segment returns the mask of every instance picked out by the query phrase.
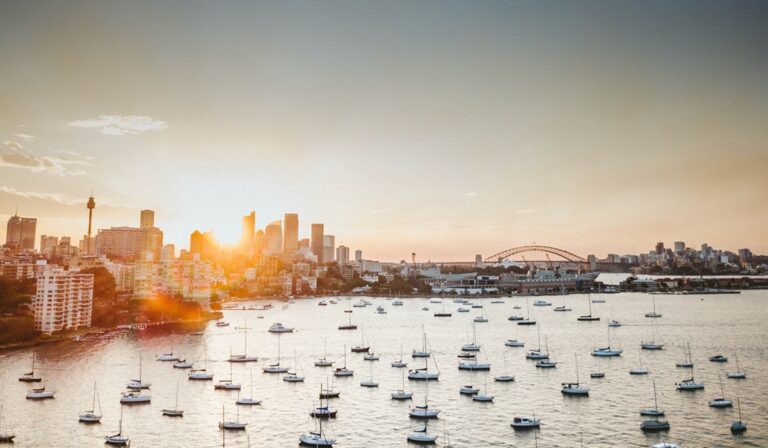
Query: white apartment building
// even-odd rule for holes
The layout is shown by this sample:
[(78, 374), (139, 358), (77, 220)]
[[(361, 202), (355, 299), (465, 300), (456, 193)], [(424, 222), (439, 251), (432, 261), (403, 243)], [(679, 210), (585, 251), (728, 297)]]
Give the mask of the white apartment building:
[(68, 271), (59, 266), (46, 265), (40, 267), (37, 273), (37, 289), (33, 304), (35, 330), (47, 334), (66, 329), (90, 328), (92, 315), (94, 278), (93, 274), (81, 274), (78, 270), (72, 269)]

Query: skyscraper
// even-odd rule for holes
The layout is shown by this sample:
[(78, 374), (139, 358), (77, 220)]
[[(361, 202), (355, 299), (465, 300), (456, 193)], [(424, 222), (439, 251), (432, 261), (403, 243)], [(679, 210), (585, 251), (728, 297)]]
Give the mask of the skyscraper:
[(362, 250), (356, 250), (355, 253), (355, 261), (357, 262), (361, 262), (362, 260)]
[(349, 261), (350, 249), (346, 246), (340, 244), (336, 250), (336, 261), (340, 266), (348, 263)]
[(265, 231), (264, 254), (269, 255), (276, 255), (282, 252), (283, 245), (282, 228), (282, 224), (280, 220), (278, 220), (266, 225)]
[(19, 250), (33, 250), (35, 246), (36, 232), (36, 218), (27, 218), (19, 217), (17, 214), (9, 218), (7, 225), (6, 244), (9, 247), (17, 248)]
[(145, 228), (150, 228), (154, 227), (154, 211), (150, 210), (142, 210), (140, 213), (140, 228), (144, 229)]
[(255, 211), (251, 211), (250, 214), (243, 216), (242, 221), (242, 227), (241, 244), (244, 248), (249, 250), (252, 249), (253, 244), (255, 235), (255, 230), (256, 220)]
[(335, 235), (324, 235), (323, 260), (324, 263), (327, 263), (335, 261)]
[(196, 230), (190, 236), (190, 254), (194, 255), (195, 254), (202, 256), (204, 239), (203, 235), (200, 231)]
[(283, 239), (284, 243), (283, 247), (283, 251), (287, 253), (295, 252), (298, 248), (298, 229), (299, 225), (298, 214), (292, 213), (286, 213), (284, 216), (284, 226)]
[(324, 240), (324, 224), (312, 224), (311, 227), (311, 243), (310, 243), (312, 252), (317, 258), (318, 265), (324, 262), (323, 256)]

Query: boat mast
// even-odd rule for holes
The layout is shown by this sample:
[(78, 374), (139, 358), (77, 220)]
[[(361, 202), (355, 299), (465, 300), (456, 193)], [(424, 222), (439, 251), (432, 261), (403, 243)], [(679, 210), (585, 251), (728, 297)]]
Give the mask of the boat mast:
[(655, 378), (653, 381), (654, 400), (654, 410), (658, 412), (657, 396), (655, 382)]

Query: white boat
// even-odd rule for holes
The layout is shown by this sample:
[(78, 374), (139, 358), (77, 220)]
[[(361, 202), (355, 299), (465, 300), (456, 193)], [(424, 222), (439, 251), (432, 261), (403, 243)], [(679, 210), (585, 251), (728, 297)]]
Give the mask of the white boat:
[(17, 379), (22, 382), (41, 382), (43, 378), (35, 374), (35, 365), (36, 353), (33, 349), (32, 354), (32, 359), (31, 370), (28, 372), (26, 372)]
[(398, 368), (403, 368), (407, 367), (407, 363), (403, 360), (402, 349), (402, 344), (401, 346), (400, 352), (400, 356), (399, 360), (396, 360), (391, 363), (391, 367)]
[(709, 357), (709, 361), (719, 363), (726, 363), (728, 362), (728, 358), (723, 355), (716, 355)]
[(129, 445), (130, 441), (128, 437), (123, 435), (122, 432), (123, 408), (121, 405), (121, 410), (120, 415), (118, 432), (116, 434), (112, 435), (105, 436), (105, 443), (110, 445), (119, 446), (125, 446)]
[(680, 446), (678, 444), (664, 442), (657, 444), (653, 445), (653, 448), (680, 448)]
[[(100, 421), (102, 417), (102, 412), (100, 402), (97, 391), (96, 386), (96, 381), (94, 384), (92, 399), (92, 404), (89, 410), (84, 411), (83, 413), (79, 415), (79, 422), (88, 423), (95, 423)], [(98, 404), (98, 414), (96, 411), (96, 407)]]
[(248, 356), (247, 351), (247, 332), (248, 328), (247, 325), (247, 321), (245, 321), (243, 329), (244, 335), (244, 350), (242, 355), (233, 355), (230, 348), (230, 355), (228, 360), (230, 363), (235, 362), (239, 363), (256, 362), (258, 361), (258, 357), (254, 356)]
[(507, 364), (506, 355), (505, 354), (503, 358), (504, 366), (504, 373), (503, 375), (499, 375), (494, 377), (494, 381), (499, 382), (513, 382), (514, 380), (514, 376), (510, 375), (509, 376)]
[(645, 314), (646, 319), (647, 318), (661, 318), (662, 314), (657, 312), (656, 310), (655, 299), (655, 295), (651, 295), (652, 298), (653, 308), (652, 312), (649, 312)]
[(690, 345), (686, 344), (685, 358), (684, 361), (676, 363), (676, 367), (681, 368), (693, 368), (694, 363), (693, 365), (690, 349)]
[(290, 333), (294, 331), (294, 328), (284, 326), (282, 323), (273, 323), (270, 327), (268, 331), (271, 333)]
[(400, 300), (395, 300), (392, 302), (392, 306), (402, 306), (403, 304), (404, 303)]
[(461, 395), (474, 395), (478, 393), (479, 393), (479, 388), (475, 387), (472, 385), (464, 385), (459, 391)]
[[(428, 370), (428, 364), (431, 357), (427, 356), (421, 356), (425, 361), (425, 366), (421, 369), (413, 369), (409, 371), (408, 375), (408, 379), (411, 380), (435, 381), (439, 380), (439, 374), (440, 376), (439, 368), (436, 372), (432, 372)], [(424, 334), (424, 349), (426, 352), (426, 334)], [(436, 360), (433, 360), (436, 366), (437, 366)]]
[(430, 408), (428, 402), (428, 398), (429, 382), (427, 382), (425, 389), (425, 398), (424, 405), (416, 405), (409, 409), (409, 416), (412, 418), (422, 419), (426, 419), (437, 418), (441, 410), (434, 408)]
[(568, 312), (572, 311), (572, 308), (568, 307), (564, 306), (566, 305), (561, 305), (563, 306), (560, 306), (553, 308), (554, 311), (559, 312)]
[(737, 394), (737, 403), (739, 419), (732, 422), (730, 429), (732, 434), (740, 434), (747, 430), (747, 425), (743, 422), (740, 404), (740, 399)]
[(540, 337), (540, 327), (537, 327), (537, 338), (538, 344), (537, 348), (529, 351), (526, 355), (526, 359), (533, 360), (544, 360), (549, 358), (549, 354), (541, 350)]
[(423, 347), (421, 350), (413, 349), (412, 352), (412, 357), (415, 358), (429, 358), (432, 354), (427, 350), (426, 333), (424, 332), (424, 328), (422, 324), (422, 331)]
[(14, 437), (15, 439), (15, 434), (11, 432), (5, 432), (2, 425), (3, 407), (4, 406), (0, 405), (0, 442), (8, 443), (13, 442)]
[(457, 312), (462, 313), (466, 313), (470, 311), (470, 309), (462, 307), (458, 307), (460, 308), (457, 308)]
[(55, 396), (55, 391), (46, 390), (45, 386), (41, 386), (43, 387), (34, 388), (28, 391), (26, 395), (26, 399), (35, 400), (53, 399)]
[(577, 356), (578, 355), (574, 354), (575, 365), (576, 375), (576, 382), (571, 382), (561, 383), (562, 386), (561, 391), (562, 394), (572, 396), (588, 396), (590, 390), (589, 387), (584, 386), (580, 385), (579, 378), (579, 373)]
[(344, 355), (344, 362), (343, 367), (339, 368), (336, 368), (334, 372), (334, 376), (339, 377), (344, 377), (353, 376), (354, 372), (354, 371), (347, 368), (346, 361), (346, 346), (345, 344), (343, 353)]
[(472, 397), (473, 401), (480, 402), (492, 402), (494, 398), (494, 396), (487, 393), (487, 375), (488, 377), (487, 373), (484, 377), (484, 390), (482, 394), (480, 393), (476, 394)]
[(624, 351), (621, 349), (612, 348), (610, 344), (611, 340), (610, 327), (608, 329), (608, 345), (604, 347), (599, 347), (592, 350), (592, 356), (601, 357), (613, 357), (620, 356)]
[(370, 364), (370, 376), (369, 380), (367, 380), (361, 381), (360, 385), (363, 387), (374, 388), (378, 388), (379, 384), (373, 380), (372, 369), (374, 364)]
[(391, 393), (391, 398), (394, 400), (409, 400), (413, 398), (413, 393), (405, 390), (405, 372), (403, 369), (402, 374), (402, 388)]
[(539, 300), (534, 301), (533, 306), (543, 307), (544, 306), (549, 306), (553, 305), (551, 303), (541, 299), (537, 299)]
[(164, 362), (177, 361), (179, 360), (179, 357), (173, 354), (173, 351), (167, 353), (163, 353), (157, 356), (157, 360), (160, 361)]
[(189, 362), (182, 358), (183, 359), (177, 360), (179, 361), (174, 362), (173, 367), (177, 369), (190, 369), (193, 367), (193, 363)]
[(127, 384), (126, 388), (133, 390), (138, 390), (149, 389), (152, 383), (147, 383), (143, 382), (142, 377), (142, 356), (139, 352), (139, 374), (138, 379), (133, 379)]
[(642, 365), (642, 351), (641, 349), (638, 353), (638, 357), (639, 361), (638, 367), (631, 368), (629, 371), (630, 376), (631, 375), (645, 375), (649, 374), (649, 370)]
[(473, 320), (473, 322), (480, 323), (486, 323), (489, 321), (487, 317), (484, 316), (484, 310), (485, 309), (481, 308), (481, 312), (480, 316), (476, 316)]
[(505, 346), (512, 347), (524, 347), (525, 343), (524, 342), (517, 339), (507, 339), (509, 340), (505, 341)]
[(541, 360), (537, 362), (535, 366), (538, 368), (556, 368), (557, 363), (551, 359), (551, 353), (548, 346), (548, 338), (549, 337), (545, 336), (545, 347), (547, 358)]
[(694, 370), (691, 366), (691, 378), (683, 380), (681, 382), (676, 384), (676, 389), (679, 391), (693, 391), (700, 390), (704, 389), (704, 383), (696, 383), (694, 376)]
[(245, 398), (241, 397), (238, 392), (238, 398), (236, 401), (236, 405), (243, 405), (247, 406), (260, 405), (262, 400), (257, 400), (253, 398), (253, 371), (251, 368), (250, 375), (250, 397)]
[(326, 301), (322, 300), (318, 302), (318, 306), (326, 306), (329, 304)]
[(277, 363), (268, 365), (262, 369), (264, 373), (276, 374), (285, 373), (289, 372), (289, 367), (281, 366), (280, 362), (281, 354), (281, 339), (282, 338), (278, 337), (278, 350)]
[(663, 416), (665, 415), (664, 411), (658, 408), (657, 395), (656, 393), (655, 380), (653, 380), (654, 406), (653, 408), (644, 408), (640, 410), (640, 415), (644, 416), (657, 417)]
[(319, 431), (311, 431), (307, 433), (301, 435), (299, 438), (300, 445), (313, 447), (317, 448), (324, 447), (332, 447), (335, 442), (335, 439), (326, 437), (323, 432), (322, 427), (322, 419), (318, 419), (317, 422), (319, 427)]
[(664, 344), (655, 341), (655, 325), (652, 323), (651, 327), (652, 331), (652, 338), (650, 342), (641, 342), (641, 348), (644, 350), (662, 350)]
[(151, 395), (145, 395), (140, 392), (132, 391), (134, 392), (124, 392), (121, 394), (120, 403), (125, 404), (145, 404), (151, 402)]
[(534, 417), (519, 416), (515, 416), (510, 424), (515, 430), (536, 429), (540, 428), (540, 419), (535, 418), (535, 414)]
[(577, 321), (599, 321), (601, 317), (594, 316), (592, 315), (592, 311), (591, 306), (592, 302), (588, 294), (588, 298), (589, 312), (587, 315), (581, 315), (577, 317)]
[(188, 380), (197, 381), (208, 381), (213, 380), (213, 374), (207, 371), (207, 343), (204, 349), (204, 369), (193, 369), (189, 371), (188, 376)]
[(740, 368), (737, 354), (734, 354), (735, 361), (736, 365), (736, 371), (727, 373), (727, 378), (732, 379), (745, 379), (748, 377), (747, 376), (746, 372), (742, 371)]
[(435, 444), (438, 437), (437, 435), (428, 434), (427, 423), (428, 420), (424, 420), (424, 425), (422, 429), (417, 429), (407, 436), (407, 441), (412, 443), (419, 444)]
[[(296, 372), (289, 372), (281, 379), (285, 382), (293, 383), (304, 382), (304, 376), (300, 375)], [(298, 372), (298, 363), (296, 353), (294, 350), (294, 363)]]
[(721, 375), (718, 375), (718, 378), (721, 391), (721, 396), (713, 399), (709, 401), (708, 406), (715, 408), (730, 408), (733, 404), (732, 400), (725, 398), (724, 389), (722, 381)]
[(324, 339), (324, 353), (323, 357), (315, 361), (314, 364), (317, 367), (328, 367), (333, 366), (334, 362), (327, 359), (327, 347), (325, 337)]
[(223, 430), (245, 430), (248, 423), (239, 421), (239, 407), (237, 407), (237, 418), (234, 420), (227, 421), (225, 417), (224, 406), (222, 406), (222, 421), (219, 422), (219, 428)]
[(462, 345), (461, 350), (465, 352), (478, 352), (482, 349), (481, 348), (480, 344), (477, 343), (476, 330), (476, 326), (473, 322), (473, 339), (471, 343), (466, 344)]
[(614, 328), (620, 327), (623, 325), (617, 320), (610, 320), (608, 324), (609, 327)]
[(177, 380), (176, 390), (175, 405), (173, 409), (162, 409), (162, 415), (172, 417), (183, 417), (184, 411), (178, 408), (178, 403), (179, 385)]
[(376, 361), (380, 360), (380, 355), (376, 355), (375, 353), (369, 353), (365, 355), (363, 359), (366, 361)]
[(219, 382), (214, 385), (214, 389), (219, 390), (240, 390), (242, 385), (233, 382), (232, 368), (232, 364), (230, 362), (230, 374), (229, 378), (219, 380)]
[(489, 371), (491, 367), (491, 364), (486, 362), (484, 363), (478, 363), (476, 358), (471, 362), (459, 362), (458, 367), (459, 370), (476, 371)]

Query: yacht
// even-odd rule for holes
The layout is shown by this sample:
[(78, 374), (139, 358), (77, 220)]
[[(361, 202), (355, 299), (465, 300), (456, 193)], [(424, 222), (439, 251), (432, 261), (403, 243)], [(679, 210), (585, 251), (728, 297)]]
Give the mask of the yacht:
[(611, 348), (610, 327), (608, 329), (608, 346), (596, 348), (591, 351), (592, 356), (603, 357), (614, 357), (619, 356), (623, 353), (622, 349)]
[(392, 302), (392, 306), (403, 306), (403, 302), (402, 301), (398, 299), (399, 300), (395, 300)]
[(510, 424), (515, 430), (536, 429), (540, 428), (540, 419), (533, 417), (519, 416), (515, 416)]
[(728, 362), (728, 358), (723, 355), (716, 355), (709, 357), (709, 361), (719, 363), (724, 363)]
[(330, 407), (327, 403), (323, 407), (323, 387), (321, 383), (320, 398), (320, 402), (319, 406), (315, 408), (310, 412), (310, 416), (312, 417), (321, 419), (336, 418), (337, 413), (336, 409)]
[(318, 432), (311, 431), (307, 433), (301, 435), (299, 438), (300, 445), (304, 446), (308, 446), (317, 448), (324, 447), (332, 447), (335, 442), (335, 439), (329, 438), (324, 435), (322, 428), (322, 419), (318, 420), (319, 428)]
[(268, 365), (262, 369), (264, 373), (279, 374), (288, 372), (290, 368), (280, 365), (281, 349), (281, 338), (278, 338), (278, 350), (277, 363)]
[(317, 367), (328, 367), (333, 366), (334, 362), (327, 359), (327, 347), (325, 337), (324, 339), (324, 353), (323, 357), (315, 361), (314, 364)]
[(256, 362), (258, 361), (258, 357), (254, 356), (247, 356), (247, 331), (248, 329), (247, 324), (247, 320), (244, 324), (243, 333), (244, 331), (244, 350), (242, 355), (233, 355), (230, 351), (230, 355), (228, 360), (230, 363), (235, 362), (239, 363)]
[(366, 361), (379, 361), (381, 356), (371, 352), (366, 354), (363, 359)]
[(579, 382), (579, 372), (577, 359), (577, 355), (574, 354), (576, 374), (576, 382), (571, 382), (561, 383), (562, 386), (561, 391), (562, 394), (572, 396), (588, 396), (590, 388), (583, 386), (581, 386)]
[(19, 381), (24, 382), (42, 382), (42, 377), (35, 375), (35, 367), (36, 353), (33, 349), (32, 354), (32, 362), (30, 371), (23, 374), (18, 378)]
[(686, 344), (685, 358), (683, 362), (680, 362), (676, 363), (676, 367), (681, 368), (693, 368), (693, 364), (691, 355), (690, 346), (689, 344)]
[(732, 379), (746, 379), (747, 377), (746, 373), (740, 369), (738, 358), (737, 354), (734, 354), (735, 361), (736, 365), (736, 371), (727, 373), (727, 378)]
[(551, 303), (541, 299), (537, 299), (539, 300), (534, 301), (533, 306), (538, 306), (540, 307), (549, 306), (553, 305)]
[(740, 405), (740, 399), (737, 394), (737, 404), (739, 419), (732, 422), (730, 429), (732, 434), (740, 434), (746, 431), (747, 428), (746, 424), (742, 421), (742, 417)]
[(270, 327), (268, 331), (268, 332), (273, 333), (292, 333), (294, 330), (294, 328), (284, 326), (282, 323), (273, 323)]
[(645, 375), (649, 374), (649, 370), (642, 365), (642, 351), (641, 349), (638, 353), (638, 357), (639, 361), (638, 366), (630, 369), (629, 372), (630, 375)]
[(322, 300), (318, 302), (318, 306), (326, 306), (329, 304), (326, 301)]
[(572, 308), (568, 307), (567, 307), (564, 305), (560, 306), (558, 306), (552, 309), (555, 311), (558, 312), (568, 312), (572, 311)]
[(608, 326), (612, 328), (614, 328), (621, 327), (622, 325), (619, 321), (614, 319), (614, 320), (609, 321)]
[(43, 387), (34, 388), (28, 391), (26, 395), (26, 399), (35, 400), (53, 399), (55, 396), (55, 391), (46, 390), (45, 385), (41, 386)]
[[(96, 382), (94, 382), (93, 394), (92, 399), (92, 403), (90, 409), (85, 411), (79, 415), (79, 422), (88, 423), (96, 423), (101, 421), (102, 415), (101, 406), (96, 387)], [(96, 411), (96, 407), (98, 404), (98, 414)]]
[(160, 361), (164, 362), (177, 361), (179, 360), (179, 357), (173, 354), (173, 351), (167, 353), (163, 353), (157, 356), (157, 360)]
[(119, 423), (119, 429), (116, 434), (112, 435), (105, 436), (105, 443), (109, 445), (120, 446), (125, 446), (129, 445), (130, 441), (128, 437), (124, 436), (122, 433), (123, 408), (121, 405), (121, 409)]
[(190, 362), (189, 362), (182, 358), (173, 363), (173, 368), (180, 369), (191, 369), (194, 365)]
[(237, 418), (234, 420), (227, 421), (225, 417), (224, 406), (222, 406), (222, 421), (219, 422), (219, 428), (223, 430), (245, 430), (248, 423), (239, 421), (239, 407), (237, 407)]
[(334, 376), (338, 377), (342, 377), (353, 376), (354, 372), (354, 371), (347, 368), (346, 363), (346, 344), (344, 347), (344, 360), (343, 367), (337, 368), (336, 368), (334, 372)]
[(133, 391), (131, 392), (124, 392), (121, 394), (120, 403), (125, 404), (145, 404), (151, 402), (151, 395), (143, 395), (141, 392)]
[(413, 430), (415, 431), (407, 436), (407, 441), (418, 444), (435, 444), (438, 436), (436, 435), (432, 435), (427, 432), (427, 421), (425, 420), (423, 429)]
[(391, 363), (391, 366), (395, 368), (403, 368), (407, 367), (407, 363), (403, 361), (402, 350), (402, 346), (401, 344), (400, 356), (399, 360), (396, 360)]
[(245, 398), (241, 398), (238, 391), (238, 398), (236, 401), (236, 405), (243, 405), (247, 406), (260, 405), (262, 400), (257, 400), (252, 397), (254, 397), (253, 392), (253, 371), (251, 368), (250, 373), (250, 397)]
[(412, 399), (414, 393), (405, 391), (405, 372), (403, 369), (402, 374), (402, 388), (396, 391), (391, 394), (391, 398), (395, 400), (408, 400)]
[(659, 417), (665, 415), (664, 411), (658, 408), (657, 395), (656, 393), (655, 380), (653, 381), (654, 403), (654, 408), (644, 408), (639, 411), (641, 416)]
[(486, 362), (484, 363), (479, 363), (475, 357), (474, 362), (459, 362), (458, 367), (459, 370), (476, 371), (489, 371), (491, 367), (491, 364)]
[(474, 395), (478, 393), (479, 393), (479, 388), (475, 387), (471, 385), (464, 385), (459, 391), (461, 395)]
[(662, 314), (657, 312), (656, 310), (655, 299), (655, 295), (651, 295), (652, 297), (653, 309), (652, 311), (645, 314), (646, 319), (647, 318), (661, 318)]
[(721, 375), (718, 375), (718, 378), (721, 391), (721, 396), (713, 399), (708, 402), (709, 406), (715, 408), (729, 408), (733, 406), (732, 400), (725, 398), (724, 390)]
[(480, 393), (476, 394), (472, 397), (473, 401), (482, 402), (492, 402), (494, 398), (494, 396), (487, 393), (487, 373), (484, 378), (484, 392), (485, 393), (481, 394)]
[(687, 391), (704, 390), (704, 383), (696, 383), (694, 376), (694, 370), (691, 366), (691, 378), (683, 380), (681, 382), (676, 384), (676, 389), (679, 391)]
[(133, 390), (138, 390), (149, 389), (152, 383), (146, 383), (142, 381), (142, 357), (140, 352), (139, 357), (139, 374), (138, 379), (133, 379), (127, 384), (126, 388)]
[(512, 347), (524, 347), (524, 342), (517, 339), (507, 339), (509, 340), (505, 341), (505, 346)]
[(373, 380), (372, 369), (374, 364), (370, 364), (370, 376), (369, 380), (367, 380), (361, 381), (360, 385), (363, 387), (374, 388), (378, 388), (379, 384)]
[(185, 411), (178, 409), (178, 400), (179, 386), (177, 380), (176, 394), (175, 405), (173, 409), (162, 409), (162, 415), (172, 417), (183, 417)]
[(579, 321), (599, 321), (600, 319), (599, 317), (595, 316), (592, 315), (592, 311), (591, 306), (592, 302), (588, 294), (588, 298), (589, 312), (587, 315), (581, 315), (577, 317), (578, 322)]
[(230, 325), (228, 322), (224, 321), (218, 321), (216, 324), (217, 327), (226, 327)]
[(470, 309), (462, 307), (458, 307), (460, 308), (457, 308), (457, 312), (462, 313), (466, 313), (470, 311)]

